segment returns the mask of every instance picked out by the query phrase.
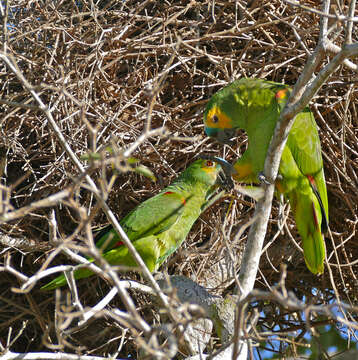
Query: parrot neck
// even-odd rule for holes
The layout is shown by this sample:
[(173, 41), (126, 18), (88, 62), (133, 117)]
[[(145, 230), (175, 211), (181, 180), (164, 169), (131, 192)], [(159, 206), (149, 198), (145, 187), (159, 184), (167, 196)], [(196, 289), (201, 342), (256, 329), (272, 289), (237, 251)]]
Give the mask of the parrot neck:
[(170, 185), (169, 188), (176, 192), (180, 192), (182, 195), (191, 200), (195, 200), (196, 202), (201, 201), (205, 201), (206, 195), (208, 191), (211, 187), (207, 184), (201, 182), (194, 179), (193, 178), (191, 182), (189, 178), (178, 178), (175, 182)]
[(248, 114), (253, 114), (246, 117), (244, 123), (239, 127), (245, 130), (248, 136), (248, 147), (241, 158), (239, 160), (238, 165), (239, 169), (238, 172), (242, 174), (241, 178), (251, 182), (257, 182), (257, 176), (259, 172), (263, 170), (266, 155), (274, 130), (278, 117), (277, 112), (273, 111), (272, 107), (270, 108), (265, 108), (259, 107), (255, 109), (252, 105), (252, 109), (249, 109)]

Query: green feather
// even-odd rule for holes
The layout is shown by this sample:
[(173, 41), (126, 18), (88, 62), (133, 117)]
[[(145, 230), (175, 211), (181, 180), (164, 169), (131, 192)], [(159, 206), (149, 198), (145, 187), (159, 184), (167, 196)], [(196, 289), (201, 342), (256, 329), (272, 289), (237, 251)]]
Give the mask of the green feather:
[[(155, 271), (165, 260), (172, 253), (179, 247), (186, 237), (217, 185), (221, 168), (219, 164), (210, 160), (199, 159), (190, 165), (172, 184), (163, 190), (157, 195), (143, 202), (120, 221), (122, 227), (151, 272)], [(103, 252), (103, 257), (110, 265), (122, 265), (135, 268), (137, 265), (128, 250), (123, 244), (119, 235), (111, 228), (107, 228), (96, 236), (96, 244)], [(45, 290), (51, 290), (66, 284), (65, 276), (61, 275), (40, 289)], [(75, 270), (74, 275), (76, 279), (88, 277), (94, 274), (86, 268)]]
[[(279, 171), (280, 179), (276, 184), (278, 190), (290, 199), (298, 230), (302, 238), (305, 261), (310, 271), (315, 274), (322, 273), (324, 269), (325, 247), (324, 240), (321, 232), (328, 227), (328, 202), (320, 143), (317, 127), (312, 112), (307, 108), (297, 115), (291, 130), (281, 158)], [(236, 172), (233, 176), (235, 180), (244, 183), (259, 183), (258, 176), (263, 170), (267, 151), (277, 122), (281, 111), (287, 102), (291, 89), (285, 85), (260, 79), (246, 78), (234, 82), (215, 94), (208, 103), (204, 116), (205, 132), (223, 142), (228, 141), (234, 130), (241, 129), (245, 130), (248, 136), (249, 145), (242, 157), (234, 165)]]

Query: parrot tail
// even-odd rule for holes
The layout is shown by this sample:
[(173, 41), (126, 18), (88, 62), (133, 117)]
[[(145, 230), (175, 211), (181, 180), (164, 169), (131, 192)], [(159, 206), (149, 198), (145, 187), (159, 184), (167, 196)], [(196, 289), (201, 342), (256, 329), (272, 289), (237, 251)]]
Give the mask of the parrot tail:
[[(67, 284), (67, 282), (66, 278), (64, 274), (62, 274), (50, 282), (40, 288), (41, 290), (46, 291), (50, 291), (63, 286)], [(88, 277), (94, 275), (94, 273), (90, 270), (86, 268), (82, 268), (75, 271), (74, 274), (75, 279), (79, 279)]]
[(291, 194), (290, 201), (292, 205), (296, 223), (299, 232), (302, 239), (302, 243), (305, 261), (308, 268), (313, 274), (320, 274), (324, 272), (325, 244), (323, 236), (321, 232), (321, 226), (325, 219), (324, 211), (321, 211), (321, 207), (318, 199), (313, 191), (310, 191), (309, 194), (302, 193), (296, 194)]
[(316, 186), (315, 180), (314, 180), (313, 176), (307, 175), (311, 188), (315, 195), (317, 199), (318, 200), (322, 215), (321, 232), (325, 233), (328, 229), (328, 218), (325, 210), (323, 204), (322, 199), (320, 195)]

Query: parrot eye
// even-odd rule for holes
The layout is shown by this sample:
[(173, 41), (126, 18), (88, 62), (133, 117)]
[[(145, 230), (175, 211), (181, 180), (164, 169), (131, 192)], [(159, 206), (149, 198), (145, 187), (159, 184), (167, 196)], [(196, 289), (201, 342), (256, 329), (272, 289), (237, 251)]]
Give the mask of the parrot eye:
[(212, 117), (212, 121), (213, 123), (217, 123), (219, 120), (219, 119), (217, 115), (213, 115)]
[(206, 161), (206, 166), (209, 167), (210, 167), (214, 166), (214, 162), (210, 160)]

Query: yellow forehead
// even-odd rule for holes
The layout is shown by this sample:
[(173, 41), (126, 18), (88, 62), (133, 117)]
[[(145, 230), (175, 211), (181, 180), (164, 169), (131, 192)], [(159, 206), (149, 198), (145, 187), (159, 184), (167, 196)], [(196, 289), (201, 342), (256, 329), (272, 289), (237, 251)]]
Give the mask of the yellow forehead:
[(213, 162), (213, 166), (208, 166), (207, 167), (206, 162), (202, 165), (202, 170), (209, 175), (211, 175), (216, 174), (217, 170), (217, 167), (215, 162)]
[[(217, 105), (215, 105), (208, 111), (205, 123), (206, 126), (212, 128), (221, 128), (219, 129), (228, 128), (232, 128), (232, 120), (223, 112), (221, 110)], [(214, 115), (216, 115), (219, 121), (215, 122), (213, 120)]]

